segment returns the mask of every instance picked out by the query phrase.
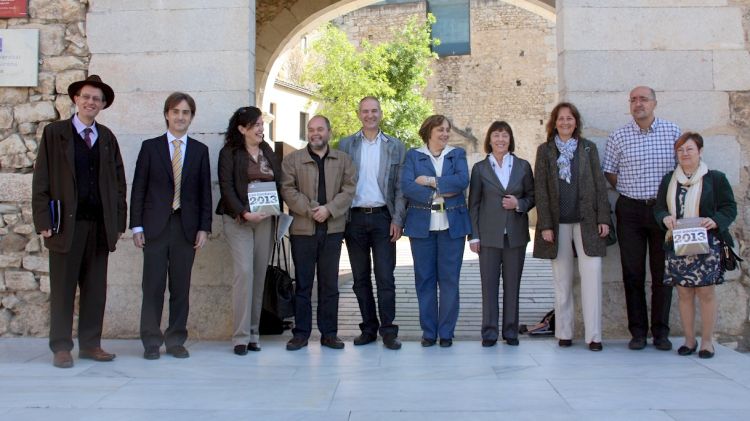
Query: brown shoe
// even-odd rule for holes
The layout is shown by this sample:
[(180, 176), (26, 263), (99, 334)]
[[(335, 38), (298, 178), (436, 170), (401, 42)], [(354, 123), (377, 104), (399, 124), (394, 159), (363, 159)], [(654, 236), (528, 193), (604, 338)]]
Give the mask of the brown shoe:
[(106, 352), (100, 347), (89, 349), (81, 349), (79, 352), (79, 359), (89, 359), (100, 362), (105, 362), (112, 361), (116, 356), (115, 354)]
[(74, 365), (72, 356), (70, 351), (58, 351), (54, 353), (53, 360), (53, 366), (60, 368), (70, 368)]

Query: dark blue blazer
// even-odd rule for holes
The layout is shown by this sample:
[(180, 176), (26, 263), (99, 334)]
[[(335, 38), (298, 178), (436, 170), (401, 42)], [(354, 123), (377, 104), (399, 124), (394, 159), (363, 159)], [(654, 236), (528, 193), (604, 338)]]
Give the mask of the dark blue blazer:
[[(435, 170), (430, 157), (416, 149), (410, 149), (406, 155), (401, 178), (402, 193), (407, 200), (407, 208), (404, 226), (404, 235), (420, 239), (429, 237), (431, 199), (433, 192), (432, 188), (417, 184), (414, 180), (421, 175), (436, 177)], [(444, 193), (456, 193), (456, 195), (445, 199), (446, 210), (449, 223), (449, 233), (452, 239), (469, 235), (471, 231), (471, 225), (464, 192), (469, 184), (469, 171), (464, 149), (456, 148), (445, 154), (442, 171), (442, 175), (436, 179), (439, 192)]]
[[(174, 179), (166, 134), (156, 138), (145, 140), (142, 144), (137, 160), (131, 193), (130, 228), (142, 226), (147, 241), (161, 233), (166, 227), (170, 216), (174, 189)], [(181, 219), (186, 240), (194, 243), (198, 230), (211, 233), (212, 215), (212, 199), (209, 158), (209, 152), (207, 146), (189, 136), (183, 164), (181, 183)]]

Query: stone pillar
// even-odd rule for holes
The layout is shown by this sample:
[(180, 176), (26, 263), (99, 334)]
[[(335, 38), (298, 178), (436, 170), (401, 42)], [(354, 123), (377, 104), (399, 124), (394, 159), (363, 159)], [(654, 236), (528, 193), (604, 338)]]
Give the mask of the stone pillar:
[[(253, 104), (255, 96), (254, 70), (255, 22), (255, 0), (241, 0), (215, 2), (193, 1), (171, 2), (126, 2), (111, 0), (92, 0), (87, 17), (88, 42), (91, 55), (89, 74), (98, 74), (115, 90), (116, 98), (112, 106), (100, 114), (100, 121), (112, 129), (120, 143), (128, 181), (131, 181), (141, 141), (164, 133), (163, 102), (172, 91), (184, 91), (195, 98), (197, 109), (189, 134), (207, 144), (210, 150), (212, 177), (215, 181), (217, 161), (229, 117), (239, 107)], [(231, 263), (219, 218), (214, 218), (213, 233), (207, 246), (197, 254), (193, 270), (191, 293), (191, 313), (188, 327), (193, 338), (225, 338), (231, 335)], [(133, 246), (129, 231), (119, 243), (116, 252), (110, 257), (109, 288), (105, 335), (122, 337), (137, 336), (141, 297), (140, 293), (142, 254)], [(214, 187), (214, 207), (219, 197), (218, 190)]]
[(38, 145), (45, 126), (63, 115), (70, 115), (71, 102), (67, 95), (67, 87), (72, 81), (83, 79), (88, 62), (88, 51), (85, 38), (86, 1), (72, 0), (49, 1), (32, 0), (28, 2), (29, 17), (0, 19), (0, 29), (40, 29), (39, 82), (36, 87), (0, 87), (0, 336), (44, 336), (48, 334), (49, 312), (48, 300), (49, 284), (47, 253), (33, 227), (30, 204), (33, 163), (36, 158)]
[[(580, 109), (584, 123), (584, 136), (596, 141), (602, 155), (608, 133), (629, 121), (628, 91), (636, 85), (648, 85), (656, 90), (658, 102), (656, 115), (678, 123), (683, 131), (699, 131), (706, 139), (704, 158), (709, 167), (725, 172), (733, 186), (741, 214), (746, 200), (748, 177), (742, 169), (746, 166), (750, 139), (730, 118), (730, 100), (734, 92), (750, 89), (750, 58), (743, 21), (748, 2), (733, 2), (721, 0), (557, 0), (559, 96), (576, 104)], [(605, 337), (628, 337), (618, 248), (610, 248), (605, 262), (604, 313)], [(739, 279), (718, 288), (720, 315), (716, 333), (735, 336), (741, 335), (747, 320), (748, 300), (747, 277), (738, 273), (730, 275)], [(740, 215), (732, 228), (744, 249), (744, 218)], [(679, 317), (675, 302), (670, 323), (676, 335), (681, 333)]]

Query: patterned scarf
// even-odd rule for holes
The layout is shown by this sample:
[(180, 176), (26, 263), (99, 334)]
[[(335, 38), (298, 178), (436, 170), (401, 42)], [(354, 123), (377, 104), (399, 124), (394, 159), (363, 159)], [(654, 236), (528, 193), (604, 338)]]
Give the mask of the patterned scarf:
[(560, 154), (559, 158), (557, 159), (557, 163), (559, 170), (559, 179), (566, 181), (569, 185), (571, 182), (571, 162), (574, 156), (574, 154), (577, 148), (578, 141), (574, 138), (569, 139), (567, 142), (563, 142), (558, 136), (555, 136), (555, 144)]

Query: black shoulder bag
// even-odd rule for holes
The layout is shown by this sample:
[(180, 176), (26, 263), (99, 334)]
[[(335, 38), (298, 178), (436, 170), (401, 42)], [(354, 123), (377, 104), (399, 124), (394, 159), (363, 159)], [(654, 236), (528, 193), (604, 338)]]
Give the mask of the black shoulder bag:
[[(724, 239), (717, 230), (717, 236), (719, 240), (721, 249), (720, 256), (720, 263), (722, 271), (735, 271), (739, 266), (743, 259), (738, 256), (731, 247)], [(711, 174), (711, 178), (715, 192), (717, 184), (714, 177), (713, 171)], [(714, 194), (714, 203), (715, 211), (717, 211), (716, 196)]]

